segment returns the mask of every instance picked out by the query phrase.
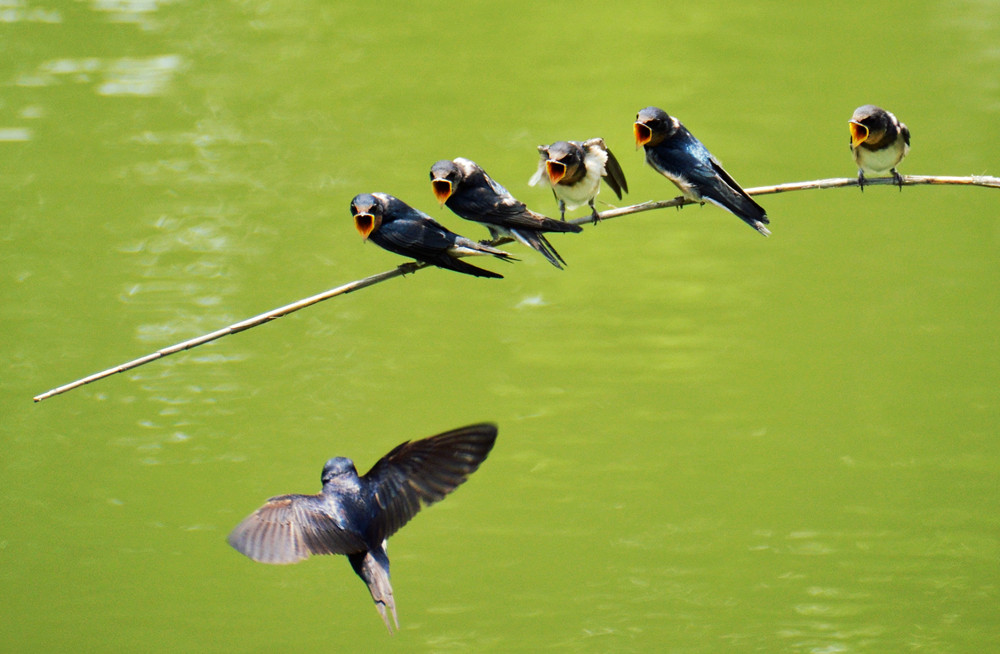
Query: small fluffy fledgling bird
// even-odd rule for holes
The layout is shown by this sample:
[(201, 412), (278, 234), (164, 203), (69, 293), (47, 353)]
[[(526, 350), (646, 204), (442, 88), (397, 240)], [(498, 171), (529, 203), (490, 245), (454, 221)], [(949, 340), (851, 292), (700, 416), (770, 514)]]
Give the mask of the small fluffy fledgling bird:
[(865, 173), (875, 176), (891, 173), (897, 184), (902, 188), (902, 178), (895, 168), (908, 153), (910, 145), (910, 132), (906, 125), (902, 123), (891, 113), (874, 105), (869, 104), (857, 108), (849, 121), (849, 126), (851, 137), (851, 149), (854, 160), (858, 167), (858, 181), (863, 191)]
[(600, 185), (602, 178), (621, 200), (623, 191), (628, 193), (628, 186), (623, 172), (617, 160), (601, 138), (593, 138), (586, 141), (559, 141), (552, 144), (538, 146), (540, 157), (537, 171), (529, 181), (529, 185), (536, 186), (545, 181), (550, 185), (557, 200), (561, 219), (565, 221), (565, 212), (587, 204), (591, 208), (593, 221), (597, 222), (599, 218), (595, 205), (595, 200), (600, 191)]

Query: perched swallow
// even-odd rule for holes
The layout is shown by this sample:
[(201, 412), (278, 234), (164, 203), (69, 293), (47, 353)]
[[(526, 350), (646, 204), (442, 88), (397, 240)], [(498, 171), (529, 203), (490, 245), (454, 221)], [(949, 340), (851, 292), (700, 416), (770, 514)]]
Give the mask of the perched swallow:
[(413, 208), (393, 196), (382, 193), (358, 194), (352, 199), (351, 210), (357, 229), (366, 240), (370, 240), (389, 251), (440, 267), (475, 276), (494, 278), (503, 278), (500, 274), (473, 266), (459, 259), (466, 256), (491, 255), (506, 261), (517, 261), (511, 255), (503, 251), (474, 241), (451, 232), (427, 215)]
[(625, 176), (617, 160), (601, 138), (593, 138), (584, 142), (574, 141), (561, 141), (548, 145), (537, 146), (541, 156), (537, 171), (529, 181), (529, 185), (536, 186), (545, 178), (552, 188), (558, 202), (561, 218), (565, 221), (565, 210), (578, 208), (586, 203), (591, 209), (594, 222), (600, 219), (594, 203), (600, 189), (600, 182), (602, 178), (621, 200), (623, 191), (628, 192)]
[(367, 585), (378, 610), (389, 631), (393, 631), (387, 612), (391, 612), (397, 631), (399, 626), (390, 579), (386, 540), (404, 525), (422, 508), (440, 500), (465, 481), (483, 462), (493, 447), (497, 434), (496, 425), (476, 424), (420, 440), (404, 442), (385, 455), (363, 476), (359, 476), (351, 459), (340, 457), (327, 460), (322, 473), (322, 491), (316, 495), (291, 494), (273, 497), (239, 524), (227, 538), (231, 546), (254, 561), (272, 564), (291, 564), (319, 554), (346, 554), (354, 571)]
[(719, 162), (698, 139), (693, 136), (677, 119), (657, 107), (647, 107), (639, 112), (633, 126), (636, 144), (644, 146), (647, 163), (675, 184), (688, 200), (703, 203), (707, 200), (733, 213), (765, 236), (771, 235), (765, 225), (769, 223), (765, 210), (751, 198), (723, 168)]
[(897, 184), (902, 189), (902, 178), (895, 168), (909, 152), (910, 133), (906, 125), (902, 123), (891, 113), (873, 105), (865, 105), (856, 109), (849, 122), (852, 156), (858, 167), (858, 181), (863, 191), (865, 173), (880, 176), (890, 171)]
[(458, 158), (452, 161), (442, 160), (433, 165), (430, 172), (433, 191), (439, 202), (446, 205), (460, 217), (480, 223), (489, 229), (491, 236), (495, 241), (501, 235), (510, 237), (540, 252), (557, 268), (561, 268), (560, 262), (565, 262), (544, 236), (542, 232), (579, 232), (583, 229), (577, 225), (551, 219), (531, 211), (488, 175), (475, 163), (465, 158)]

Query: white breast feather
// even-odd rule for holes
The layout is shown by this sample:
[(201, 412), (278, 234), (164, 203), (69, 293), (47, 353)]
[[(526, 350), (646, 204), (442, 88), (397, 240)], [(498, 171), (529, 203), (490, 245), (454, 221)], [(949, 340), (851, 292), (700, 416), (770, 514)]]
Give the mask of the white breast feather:
[(592, 147), (587, 149), (584, 161), (585, 163), (586, 174), (583, 179), (571, 186), (557, 185), (554, 188), (558, 197), (565, 202), (567, 210), (573, 210), (588, 203), (599, 194), (601, 181), (605, 173), (605, 167), (607, 160), (607, 153), (599, 147)]

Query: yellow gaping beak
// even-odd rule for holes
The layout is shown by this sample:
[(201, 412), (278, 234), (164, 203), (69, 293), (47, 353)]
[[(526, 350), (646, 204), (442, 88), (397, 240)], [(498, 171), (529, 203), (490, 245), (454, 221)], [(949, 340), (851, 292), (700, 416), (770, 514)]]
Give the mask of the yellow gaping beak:
[(357, 230), (362, 236), (366, 241), (372, 232), (379, 227), (381, 220), (370, 213), (357, 213), (354, 217)]
[(853, 148), (857, 147), (864, 142), (865, 142), (869, 135), (869, 131), (867, 127), (860, 123), (855, 121), (849, 121), (849, 127), (851, 135), (851, 143)]
[(644, 124), (639, 122), (634, 122), (633, 129), (637, 148), (646, 144), (652, 139), (652, 133), (649, 127)]
[(436, 179), (432, 181), (432, 188), (435, 196), (439, 203), (443, 205), (450, 197), (453, 191), (451, 182), (447, 180)]
[(566, 165), (561, 162), (550, 160), (546, 160), (546, 171), (552, 185), (558, 184), (561, 179), (566, 175)]

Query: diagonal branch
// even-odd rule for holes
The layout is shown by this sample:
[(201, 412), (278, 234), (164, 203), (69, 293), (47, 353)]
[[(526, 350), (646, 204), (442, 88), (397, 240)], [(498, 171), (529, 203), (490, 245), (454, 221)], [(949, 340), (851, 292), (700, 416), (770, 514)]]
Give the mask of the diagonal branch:
[[(339, 295), (345, 294), (400, 276), (425, 268), (428, 264), (417, 262), (407, 262), (393, 269), (364, 278), (278, 308), (210, 333), (159, 350), (147, 355), (63, 385), (36, 396), (32, 399), (37, 402), (118, 373), (124, 372), (169, 355), (184, 351), (229, 335), (243, 331)], [(839, 188), (859, 185), (857, 178), (832, 178), (818, 180), (744, 189), (750, 195), (761, 195), (811, 189)], [(956, 177), (907, 175), (902, 177), (902, 186), (935, 184), (950, 185), (969, 185), (1000, 189), (1000, 178), (987, 176)], [(694, 202), (681, 197), (664, 201), (651, 201), (601, 212), (598, 218), (605, 220), (656, 209), (683, 206)], [(865, 186), (896, 185), (896, 180), (891, 177), (865, 179)], [(569, 222), (580, 225), (592, 222), (592, 217), (582, 217)], [(502, 238), (490, 243), (496, 245), (511, 242), (511, 238)]]

